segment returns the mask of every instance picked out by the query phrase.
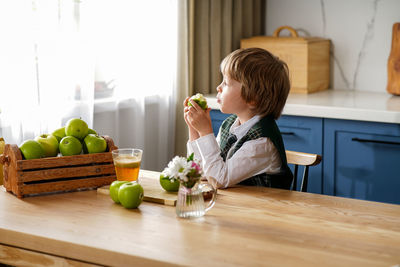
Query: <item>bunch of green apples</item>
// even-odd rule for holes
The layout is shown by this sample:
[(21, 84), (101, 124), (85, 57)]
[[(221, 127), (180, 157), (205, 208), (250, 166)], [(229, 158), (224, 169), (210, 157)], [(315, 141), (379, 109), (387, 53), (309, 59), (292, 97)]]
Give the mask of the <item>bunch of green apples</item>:
[(57, 157), (59, 152), (63, 156), (80, 155), (82, 152), (86, 154), (106, 152), (107, 144), (104, 138), (98, 135), (94, 130), (90, 129), (84, 120), (77, 118), (73, 118), (68, 121), (65, 126), (58, 129), (49, 134), (43, 134), (37, 137), (33, 140), (25, 140), (19, 147), (25, 159), (34, 159), (48, 157)]
[(117, 180), (110, 184), (109, 192), (110, 196), (115, 203), (120, 204), (124, 207), (129, 209), (136, 208), (142, 203), (144, 195), (144, 191), (142, 186), (138, 182), (122, 181)]

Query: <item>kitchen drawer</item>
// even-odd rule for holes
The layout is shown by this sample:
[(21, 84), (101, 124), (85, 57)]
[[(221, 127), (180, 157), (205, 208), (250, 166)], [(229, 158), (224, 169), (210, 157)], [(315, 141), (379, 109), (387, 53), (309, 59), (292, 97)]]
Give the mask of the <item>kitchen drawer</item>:
[(379, 123), (325, 119), (325, 161), (330, 163), (324, 165), (324, 193), (338, 196), (400, 204), (400, 174), (399, 170), (400, 156), (400, 125), (394, 124)]
[(323, 120), (320, 118), (305, 117), (295, 116), (282, 116), (277, 122), (278, 125), (285, 143), (285, 148), (289, 150), (301, 151), (302, 152), (321, 154), (322, 152), (322, 136)]

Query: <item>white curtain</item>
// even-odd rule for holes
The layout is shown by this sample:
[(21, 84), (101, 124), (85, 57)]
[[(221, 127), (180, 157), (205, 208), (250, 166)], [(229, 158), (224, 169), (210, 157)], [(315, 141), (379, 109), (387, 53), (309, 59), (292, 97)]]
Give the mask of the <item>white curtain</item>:
[(101, 135), (110, 135), (118, 147), (132, 147), (144, 149), (142, 168), (154, 170), (162, 170), (173, 155), (174, 143), (175, 111), (174, 88), (177, 64), (177, 0), (158, 0), (136, 1), (110, 0), (18, 0), (0, 2), (0, 34), (2, 41), (0, 45), (0, 133), (8, 143), (18, 144), (27, 139), (31, 139), (42, 133), (50, 133), (55, 129), (64, 125), (69, 118), (80, 117), (84, 120)]
[(1, 133), (8, 143), (20, 143), (24, 140), (33, 138), (42, 133), (48, 133), (61, 126), (69, 117), (81, 117), (91, 125), (93, 118), (93, 101), (94, 67), (91, 55), (90, 44), (87, 40), (88, 36), (79, 24), (79, 3), (72, 1), (19, 1), (2, 1), (0, 8), (0, 34), (2, 41), (0, 45), (0, 87)]

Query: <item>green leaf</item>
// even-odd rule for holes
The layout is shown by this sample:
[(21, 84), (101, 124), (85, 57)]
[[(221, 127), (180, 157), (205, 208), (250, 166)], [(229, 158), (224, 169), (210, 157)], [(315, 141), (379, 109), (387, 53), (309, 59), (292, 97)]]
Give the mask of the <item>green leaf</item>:
[(187, 158), (187, 162), (192, 161), (193, 161), (194, 157), (194, 153), (193, 153)]

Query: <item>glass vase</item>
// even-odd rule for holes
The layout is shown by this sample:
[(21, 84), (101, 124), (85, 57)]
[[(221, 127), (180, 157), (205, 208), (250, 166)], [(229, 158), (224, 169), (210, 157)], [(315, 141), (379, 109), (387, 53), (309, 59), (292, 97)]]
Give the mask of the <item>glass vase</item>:
[[(192, 218), (204, 216), (206, 212), (214, 206), (216, 198), (217, 190), (210, 184), (206, 182), (197, 182), (194, 186), (190, 188), (186, 187), (181, 183), (179, 188), (176, 206), (176, 213), (178, 217), (187, 218)], [(203, 193), (211, 194), (211, 199), (205, 203)]]

